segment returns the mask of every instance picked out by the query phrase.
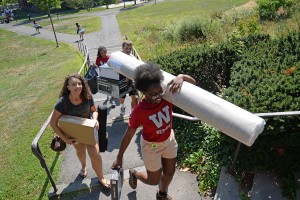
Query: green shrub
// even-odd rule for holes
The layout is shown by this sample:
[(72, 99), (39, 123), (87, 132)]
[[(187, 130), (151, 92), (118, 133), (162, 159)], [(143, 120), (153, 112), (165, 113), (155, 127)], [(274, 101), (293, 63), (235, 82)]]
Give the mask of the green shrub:
[(257, 17), (258, 15), (257, 11), (254, 9), (231, 9), (223, 14), (221, 18), (221, 22), (225, 25), (236, 25), (240, 22), (241, 22), (250, 18)]
[[(215, 93), (219, 92), (227, 100), (253, 113), (300, 110), (300, 33), (293, 33), (275, 40), (270, 39), (269, 35), (250, 34), (246, 37), (242, 38), (240, 34), (236, 32), (229, 36), (228, 41), (217, 45), (207, 45), (192, 47), (177, 51), (165, 56), (158, 57), (154, 62), (161, 64), (162, 68), (172, 74), (186, 73), (194, 77), (202, 88)], [(264, 131), (258, 138), (251, 148), (242, 145), (238, 158), (236, 173), (253, 172), (257, 170), (275, 170), (280, 176), (283, 184), (284, 194), (289, 195), (290, 199), (295, 199), (295, 187), (294, 174), (300, 167), (299, 155), (300, 151), (300, 116), (289, 117), (283, 117), (265, 118), (267, 124)], [(198, 173), (199, 191), (211, 191), (216, 187), (221, 166), (230, 164), (236, 145), (236, 141), (221, 133), (205, 124), (188, 122), (174, 118), (174, 126), (179, 146), (178, 158), (180, 164)], [(179, 112), (176, 107), (173, 112)]]
[(231, 156), (235, 146), (235, 142), (231, 139), (210, 126), (205, 124), (202, 125), (198, 123), (188, 122), (185, 120), (175, 118), (174, 122), (176, 130), (176, 138), (179, 143), (178, 160), (181, 165), (190, 168), (192, 172), (196, 172), (199, 175), (197, 176), (199, 183), (199, 189), (202, 193), (211, 192), (215, 189), (217, 185), (220, 172), (222, 166), (228, 165), (232, 159)]
[(289, 17), (295, 4), (295, 0), (257, 0), (258, 6), (259, 15), (262, 20), (277, 20), (275, 19)]
[(219, 24), (215, 21), (208, 19), (192, 19), (188, 20), (185, 20), (180, 22), (177, 28), (174, 33), (176, 39), (181, 42), (190, 41), (197, 41), (206, 40), (206, 39), (215, 35), (219, 29)]
[[(230, 88), (226, 89), (225, 94), (231, 102), (255, 113), (266, 112), (273, 112), (295, 110), (299, 110), (300, 94), (300, 77), (299, 65), (300, 63), (300, 33), (295, 34), (291, 34), (287, 37), (276, 40), (267, 40), (264, 42), (260, 42), (253, 45), (249, 40), (246, 44), (248, 48), (244, 53), (243, 58), (234, 64), (231, 75)], [(294, 129), (296, 122), (291, 124), (289, 118), (285, 120), (275, 118), (271, 118), (267, 120), (268, 124), (267, 129), (272, 132), (281, 133)]]
[[(266, 37), (260, 42), (251, 42), (251, 39), (244, 40), (245, 47), (244, 56), (234, 64), (231, 70), (231, 76), (230, 87), (224, 91), (226, 99), (254, 113), (293, 111), (300, 109), (300, 68), (300, 33), (290, 33), (287, 37), (271, 40)], [(243, 171), (248, 170), (252, 171), (261, 170), (275, 170), (281, 177), (283, 184), (284, 193), (294, 200), (295, 196), (295, 189), (294, 174), (300, 167), (298, 156), (300, 152), (300, 116), (288, 116), (286, 117), (273, 117), (265, 119), (267, 123), (264, 131), (251, 148), (243, 146), (239, 155), (238, 170)]]
[(239, 22), (238, 24), (238, 28), (242, 35), (246, 35), (244, 36), (251, 34), (258, 34), (261, 30), (261, 24), (260, 26), (259, 21), (257, 17), (253, 17), (249, 18), (245, 20)]
[(170, 73), (175, 74), (184, 73), (192, 75), (196, 79), (198, 84), (201, 88), (205, 89), (214, 93), (220, 92), (224, 86), (228, 85), (230, 77), (230, 69), (234, 62), (236, 62), (239, 58), (239, 44), (233, 43), (222, 43), (219, 45), (211, 45), (195, 46), (186, 48), (182, 50), (176, 51), (170, 54), (156, 58), (153, 62), (160, 64), (162, 68)]

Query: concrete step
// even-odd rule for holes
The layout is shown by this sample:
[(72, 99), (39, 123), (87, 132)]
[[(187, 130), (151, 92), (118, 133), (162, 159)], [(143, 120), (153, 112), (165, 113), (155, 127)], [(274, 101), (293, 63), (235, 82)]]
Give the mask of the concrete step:
[[(52, 189), (48, 195), (50, 199), (67, 199), (78, 200), (82, 199), (87, 200), (91, 199), (111, 200), (110, 190), (103, 187), (99, 185), (96, 178), (91, 179), (86, 179), (68, 184), (64, 184), (58, 185), (58, 192), (54, 193)], [(198, 192), (198, 183), (196, 179), (196, 175), (188, 172), (182, 172), (177, 169), (174, 177), (169, 188), (169, 194), (173, 196), (177, 200), (208, 200), (212, 198), (206, 197), (201, 196)], [(124, 184), (122, 189), (121, 198), (123, 200), (144, 200), (155, 199), (156, 192), (159, 188), (156, 186), (150, 186), (142, 183), (138, 180), (138, 185), (136, 190), (131, 189), (128, 182), (129, 176), (128, 170), (124, 170)], [(141, 171), (146, 170), (142, 167), (140, 168), (136, 168), (136, 170)], [(106, 175), (105, 178), (110, 178), (110, 175)]]
[(251, 193), (251, 200), (261, 200), (265, 199), (280, 200), (288, 200), (288, 198), (282, 196), (282, 191), (280, 186), (280, 182), (278, 178), (275, 173), (269, 172), (258, 172), (260, 173), (256, 173), (254, 177), (253, 182)]
[(214, 200), (241, 200), (239, 190), (239, 186), (237, 182), (234, 177), (230, 174), (227, 168), (223, 166), (221, 170), (221, 171), (217, 188), (214, 198)]

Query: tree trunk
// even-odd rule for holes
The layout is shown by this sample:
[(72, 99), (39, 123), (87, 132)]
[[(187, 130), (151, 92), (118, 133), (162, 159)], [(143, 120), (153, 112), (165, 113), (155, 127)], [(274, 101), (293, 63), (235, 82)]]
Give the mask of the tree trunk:
[(106, 1), (106, 9), (108, 9), (109, 3), (108, 1), (110, 0), (106, 0), (105, 3)]

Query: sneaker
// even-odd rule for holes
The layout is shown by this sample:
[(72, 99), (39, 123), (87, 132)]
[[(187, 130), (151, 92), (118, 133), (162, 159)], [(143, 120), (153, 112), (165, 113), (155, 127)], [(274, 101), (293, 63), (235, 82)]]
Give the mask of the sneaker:
[(156, 195), (156, 200), (175, 200), (175, 199), (171, 197), (171, 196), (166, 193), (165, 193), (161, 195), (158, 191)]
[(110, 101), (112, 109), (113, 108), (117, 107), (116, 106), (116, 104), (114, 100), (112, 98)]
[(120, 115), (125, 115), (125, 111), (126, 107), (121, 107)]
[(129, 177), (130, 175), (129, 180), (129, 185), (130, 185), (132, 189), (136, 189), (137, 185), (137, 179), (134, 174), (136, 173), (136, 170), (130, 169), (129, 172)]

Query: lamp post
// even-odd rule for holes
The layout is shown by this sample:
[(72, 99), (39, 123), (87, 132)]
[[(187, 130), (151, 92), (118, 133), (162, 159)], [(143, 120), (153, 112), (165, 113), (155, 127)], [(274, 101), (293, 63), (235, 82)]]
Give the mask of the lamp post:
[(54, 34), (57, 46), (55, 47), (59, 47), (56, 35), (54, 27), (52, 20), (50, 11), (49, 6), (50, 5), (47, 6), (48, 12), (48, 13), (52, 27)]
[(124, 4), (124, 9), (125, 7), (125, 0), (123, 0)]

